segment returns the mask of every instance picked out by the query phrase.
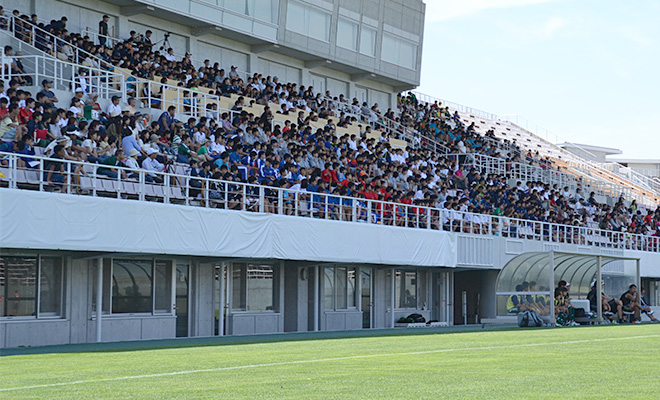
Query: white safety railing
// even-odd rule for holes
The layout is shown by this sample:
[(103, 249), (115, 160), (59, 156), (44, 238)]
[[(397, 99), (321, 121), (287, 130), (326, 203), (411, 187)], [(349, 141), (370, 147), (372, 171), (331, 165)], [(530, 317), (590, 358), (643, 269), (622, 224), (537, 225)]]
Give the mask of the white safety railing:
[(1, 152), (0, 183), (11, 189), (48, 191), (91, 196), (103, 196), (129, 200), (148, 201), (199, 207), (265, 213), (358, 223), (377, 224), (382, 226), (443, 231), (486, 236), (499, 236), (558, 243), (575, 244), (605, 248), (660, 252), (660, 237), (605, 230), (592, 227), (566, 225), (483, 214), (469, 213), (445, 209), (366, 199), (355, 194), (351, 197), (286, 188), (204, 178), (179, 173), (146, 171), (106, 165)]
[[(20, 57), (25, 73), (17, 73), (10, 68), (0, 70), (0, 78), (7, 82), (15, 78), (31, 78), (35, 85), (39, 85), (43, 79), (52, 79), (55, 88), (72, 91), (77, 87), (85, 86), (86, 93), (96, 93), (105, 98), (116, 95), (121, 97), (125, 90), (124, 76), (120, 74), (101, 69), (80, 66), (73, 63), (54, 58), (34, 55), (28, 55)], [(0, 57), (3, 66), (8, 61), (3, 53)], [(80, 77), (79, 70), (84, 70), (87, 74)], [(84, 79), (84, 86), (80, 80)]]
[(64, 58), (76, 64), (82, 64), (88, 58), (95, 60), (102, 69), (112, 69), (113, 67), (110, 63), (78, 47), (73, 44), (54, 35), (28, 22), (12, 16), (8, 28), (10, 32), (16, 39), (56, 58)]
[(404, 95), (413, 94), (418, 102), (433, 104), (437, 103), (448, 107), (461, 113), (466, 113), (478, 117), (493, 120), (498, 120), (498, 115), (467, 106), (428, 95), (415, 91), (407, 91)]
[(502, 176), (506, 175), (507, 169), (506, 161), (501, 158), (492, 157), (476, 153), (453, 153), (451, 154), (447, 154), (445, 157), (461, 166), (470, 166), (479, 170), (483, 174), (496, 174)]

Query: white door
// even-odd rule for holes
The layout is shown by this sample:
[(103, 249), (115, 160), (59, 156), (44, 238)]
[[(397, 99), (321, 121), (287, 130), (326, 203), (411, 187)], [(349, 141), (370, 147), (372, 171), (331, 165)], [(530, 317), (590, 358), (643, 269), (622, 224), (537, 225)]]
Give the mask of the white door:
[(355, 86), (355, 89), (353, 97), (357, 98), (361, 106), (366, 101), (368, 105), (368, 92), (366, 88)]
[(326, 78), (322, 76), (311, 74), (311, 85), (313, 86), (315, 94), (319, 93), (321, 94), (325, 94), (326, 88)]

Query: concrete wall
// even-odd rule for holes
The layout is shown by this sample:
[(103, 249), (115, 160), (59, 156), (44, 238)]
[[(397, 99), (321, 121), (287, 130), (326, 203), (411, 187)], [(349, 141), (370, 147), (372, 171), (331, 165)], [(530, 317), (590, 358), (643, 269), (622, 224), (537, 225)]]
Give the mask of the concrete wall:
[(322, 330), (354, 330), (362, 328), (362, 311), (356, 310), (347, 310), (345, 311), (323, 311), (321, 318), (321, 326)]

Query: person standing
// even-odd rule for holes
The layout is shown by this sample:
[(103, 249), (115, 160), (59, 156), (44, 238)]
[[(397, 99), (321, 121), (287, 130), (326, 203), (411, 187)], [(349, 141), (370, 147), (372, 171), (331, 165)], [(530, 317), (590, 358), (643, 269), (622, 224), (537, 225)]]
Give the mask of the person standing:
[(109, 16), (107, 15), (103, 15), (102, 19), (99, 23), (99, 43), (101, 46), (105, 46), (108, 34), (108, 26)]

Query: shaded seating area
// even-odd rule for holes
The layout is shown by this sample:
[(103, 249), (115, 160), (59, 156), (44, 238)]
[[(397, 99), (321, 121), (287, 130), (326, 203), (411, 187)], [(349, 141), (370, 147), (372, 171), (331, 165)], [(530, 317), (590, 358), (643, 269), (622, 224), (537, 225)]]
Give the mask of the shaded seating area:
[(496, 283), (497, 313), (496, 322), (515, 322), (520, 308), (532, 307), (538, 310), (545, 322), (554, 323), (556, 319), (554, 295), (558, 282), (567, 282), (573, 308), (583, 308), (587, 316), (592, 310), (595, 315), (591, 318), (579, 317), (575, 321), (602, 323), (604, 319), (602, 296), (596, 296), (596, 304), (592, 304), (586, 299), (592, 287), (602, 287), (603, 294), (618, 299), (621, 294), (627, 291), (630, 284), (634, 284), (640, 287), (640, 258), (611, 255), (605, 255), (551, 251), (545, 252), (528, 252), (516, 256), (506, 263), (500, 272)]

